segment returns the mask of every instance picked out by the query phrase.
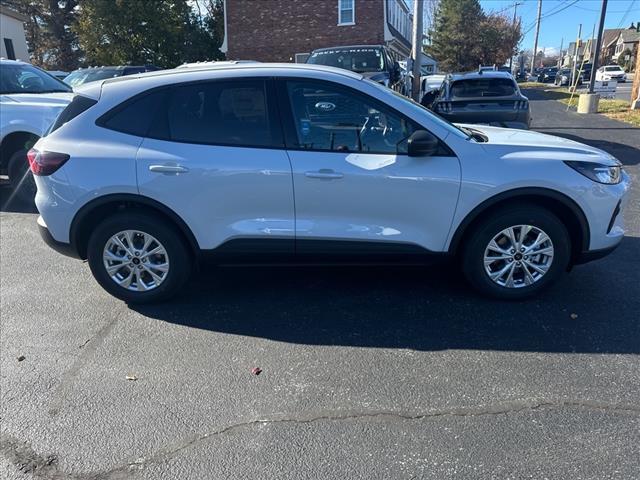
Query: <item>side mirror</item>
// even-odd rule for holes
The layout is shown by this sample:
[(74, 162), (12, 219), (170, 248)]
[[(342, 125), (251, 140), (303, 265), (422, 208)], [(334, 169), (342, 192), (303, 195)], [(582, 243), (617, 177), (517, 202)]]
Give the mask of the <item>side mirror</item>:
[(412, 157), (433, 156), (438, 151), (439, 145), (439, 140), (431, 133), (425, 130), (416, 130), (409, 138), (407, 142), (407, 148), (408, 156)]

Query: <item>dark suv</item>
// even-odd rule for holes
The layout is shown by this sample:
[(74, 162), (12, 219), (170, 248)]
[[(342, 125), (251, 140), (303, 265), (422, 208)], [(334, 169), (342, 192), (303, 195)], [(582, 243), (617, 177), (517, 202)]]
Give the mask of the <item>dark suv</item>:
[(398, 62), (394, 61), (386, 46), (378, 45), (357, 45), (353, 46), (342, 46), (319, 49), (313, 51), (305, 63), (323, 65), (346, 69), (355, 72), (360, 73), (365, 77), (391, 88), (398, 89), (401, 78), (401, 71)]
[(513, 77), (509, 73), (497, 71), (486, 71), (448, 75), (445, 80), (438, 96), (432, 105), (432, 111), (452, 122), (463, 123), (478, 123), (496, 126), (528, 129), (530, 122), (530, 111), (528, 98), (523, 95)]
[(77, 87), (83, 84), (95, 81), (118, 77), (159, 70), (159, 67), (152, 65), (135, 66), (127, 65), (125, 66), (113, 66), (91, 67), (79, 69), (72, 72), (64, 78), (64, 82), (73, 87)]

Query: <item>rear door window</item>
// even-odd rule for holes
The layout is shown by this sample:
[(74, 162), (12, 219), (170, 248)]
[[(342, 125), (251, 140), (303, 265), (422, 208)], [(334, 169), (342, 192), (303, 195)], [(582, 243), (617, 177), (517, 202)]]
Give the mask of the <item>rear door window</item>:
[(231, 81), (221, 81), (201, 82), (171, 87), (165, 102), (165, 107), (158, 116), (149, 136), (178, 142), (249, 147), (283, 147), (282, 135), (275, 108), (268, 94), (266, 81), (262, 79), (238, 79)]

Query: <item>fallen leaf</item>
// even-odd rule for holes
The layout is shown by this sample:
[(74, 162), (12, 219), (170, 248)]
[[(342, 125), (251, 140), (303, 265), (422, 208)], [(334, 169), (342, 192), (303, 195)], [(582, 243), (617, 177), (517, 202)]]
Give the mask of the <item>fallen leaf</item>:
[(137, 376), (130, 374), (131, 375), (126, 375), (125, 379), (131, 381), (135, 381), (137, 380)]
[(574, 320), (578, 318), (578, 315), (575, 313), (571, 313), (570, 317), (572, 318), (570, 319), (574, 319)]
[(262, 373), (262, 369), (258, 367), (253, 367), (251, 371), (252, 374), (257, 376), (258, 375), (261, 373)]
[(21, 355), (17, 357), (17, 361), (20, 362), (24, 361), (26, 357), (23, 355)]

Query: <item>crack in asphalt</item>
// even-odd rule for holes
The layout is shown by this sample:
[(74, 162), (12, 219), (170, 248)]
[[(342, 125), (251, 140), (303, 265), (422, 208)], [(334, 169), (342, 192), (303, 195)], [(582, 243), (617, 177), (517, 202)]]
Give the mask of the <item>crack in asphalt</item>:
[(67, 391), (70, 385), (76, 376), (84, 366), (89, 358), (93, 355), (111, 332), (118, 320), (118, 316), (115, 316), (103, 326), (93, 335), (80, 346), (81, 352), (73, 362), (71, 366), (67, 371), (63, 373), (60, 384), (54, 393), (49, 412), (50, 416), (56, 416), (59, 412), (66, 397)]
[(282, 417), (259, 419), (236, 423), (207, 433), (192, 436), (175, 445), (160, 450), (148, 456), (134, 459), (106, 471), (82, 474), (64, 472), (59, 469), (56, 455), (43, 455), (36, 452), (25, 442), (17, 439), (5, 433), (0, 433), (0, 454), (6, 458), (22, 472), (31, 474), (36, 478), (55, 480), (59, 479), (78, 480), (115, 480), (129, 477), (149, 465), (162, 463), (172, 458), (179, 453), (201, 442), (243, 429), (259, 425), (280, 424), (310, 424), (323, 421), (354, 421), (366, 419), (383, 419), (407, 421), (423, 420), (447, 417), (476, 417), (513, 414), (522, 412), (556, 408), (575, 408), (625, 414), (640, 414), (640, 407), (628, 405), (613, 405), (595, 402), (575, 401), (524, 401), (512, 404), (482, 407), (450, 409), (419, 414), (406, 414), (389, 411), (334, 414), (326, 414), (314, 416)]

